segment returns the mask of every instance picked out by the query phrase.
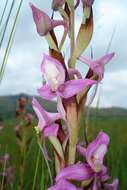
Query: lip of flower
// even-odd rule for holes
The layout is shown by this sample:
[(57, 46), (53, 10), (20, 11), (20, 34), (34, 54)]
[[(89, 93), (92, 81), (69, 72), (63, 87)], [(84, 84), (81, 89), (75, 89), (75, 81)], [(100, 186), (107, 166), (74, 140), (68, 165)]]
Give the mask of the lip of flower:
[(60, 25), (64, 26), (64, 30), (68, 31), (68, 27), (69, 27), (67, 22), (63, 20), (56, 20), (50, 19), (50, 17), (44, 12), (36, 7), (31, 3), (30, 2), (30, 6), (32, 10), (33, 16), (34, 21), (36, 25), (37, 31), (40, 34), (38, 35), (44, 36), (48, 34), (51, 30), (58, 26), (62, 26)]
[(106, 64), (113, 58), (115, 54), (114, 53), (110, 53), (108, 54), (107, 54), (96, 60), (90, 60), (83, 56), (80, 56), (79, 59), (80, 61), (88, 65), (95, 74), (97, 74), (97, 75), (99, 78), (100, 81), (103, 77), (104, 73), (104, 68), (105, 64)]
[(107, 134), (103, 132), (100, 132), (94, 141), (91, 142), (88, 146), (86, 150), (86, 159), (88, 163), (95, 172), (97, 172), (101, 171), (101, 170), (103, 166), (103, 160), (105, 155), (107, 151), (107, 149), (109, 142), (109, 138)]
[(61, 170), (56, 177), (56, 182), (57, 182), (62, 179), (69, 180), (78, 181), (80, 182), (84, 180), (91, 180), (89, 179), (93, 178), (94, 172), (90, 167), (88, 164), (76, 163), (78, 164), (71, 165)]
[(50, 113), (44, 110), (43, 108), (35, 98), (33, 98), (32, 103), (33, 108), (39, 120), (38, 124), (37, 129), (38, 130), (43, 133), (43, 134), (45, 137), (52, 136), (57, 136), (58, 131), (59, 127), (59, 125), (54, 122), (62, 117), (61, 116), (59, 113)]
[(84, 190), (81, 188), (75, 188), (77, 187), (66, 180), (62, 179), (53, 186), (47, 189), (50, 190), (66, 190), (64, 189), (69, 190)]
[(118, 188), (119, 183), (118, 179), (116, 179), (111, 183), (113, 184), (107, 184), (107, 183), (103, 186), (108, 190), (117, 190)]
[(46, 78), (47, 78), (48, 84), (43, 86), (39, 89), (38, 90), (39, 94), (45, 99), (50, 100), (55, 97), (58, 96), (62, 97), (66, 99), (71, 97), (77, 94), (82, 91), (85, 87), (96, 83), (96, 81), (88, 79), (81, 79), (65, 81), (65, 71), (61, 63), (57, 60), (47, 55), (44, 55), (43, 59), (43, 63), (41, 67), (41, 69)]
[(82, 146), (78, 145), (77, 144), (77, 149), (79, 153), (85, 157), (87, 162), (93, 170), (93, 171), (98, 172), (100, 172), (102, 170), (103, 166), (103, 160), (105, 155), (107, 151), (107, 149), (109, 142), (109, 138), (107, 134), (103, 132), (100, 132), (96, 138), (96, 139), (91, 142), (88, 146), (87, 148), (83, 148)]

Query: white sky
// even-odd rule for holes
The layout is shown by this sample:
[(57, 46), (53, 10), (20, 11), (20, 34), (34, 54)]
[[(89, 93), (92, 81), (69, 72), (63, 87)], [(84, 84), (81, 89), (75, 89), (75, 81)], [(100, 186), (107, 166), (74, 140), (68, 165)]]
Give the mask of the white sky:
[[(91, 43), (89, 47), (92, 46), (93, 48), (95, 58), (102, 56), (106, 51), (109, 42), (113, 31), (116, 26), (116, 32), (110, 49), (111, 53), (113, 50), (116, 54), (115, 58), (106, 66), (105, 76), (102, 82), (101, 86), (101, 95), (100, 106), (108, 107), (109, 106), (114, 106), (127, 107), (127, 67), (127, 48), (126, 44), (127, 36), (127, 16), (126, 12), (127, 8), (127, 0), (95, 0), (94, 8), (94, 12), (95, 28), (93, 37)], [(5, 75), (1, 86), (0, 87), (0, 95), (11, 94), (24, 93), (35, 94), (37, 89), (41, 84), (41, 75), (40, 66), (42, 58), (43, 53), (48, 51), (48, 47), (44, 38), (42, 38), (37, 34), (34, 23), (33, 23), (31, 11), (28, 4), (28, 0), (25, 0), (23, 6), (20, 16), (16, 34), (13, 47), (8, 62), (6, 69)], [(51, 0), (46, 1), (42, 0), (33, 0), (32, 2), (45, 11), (51, 15), (50, 6)], [(77, 18), (76, 27), (78, 27), (80, 20), (80, 11), (81, 7), (78, 8), (77, 14)], [(84, 73), (86, 71), (86, 67), (84, 67), (81, 63), (79, 67)], [(90, 48), (83, 54), (89, 57), (90, 53)], [(93, 104), (96, 105), (96, 99)], [(57, 34), (59, 35), (59, 30)], [(4, 0), (0, 0), (4, 2)], [(13, 22), (13, 16), (12, 19)]]

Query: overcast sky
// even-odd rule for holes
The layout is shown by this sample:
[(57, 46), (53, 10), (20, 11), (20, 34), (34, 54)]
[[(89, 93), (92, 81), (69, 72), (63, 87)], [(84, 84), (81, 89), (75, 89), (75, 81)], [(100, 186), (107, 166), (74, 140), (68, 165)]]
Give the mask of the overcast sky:
[[(127, 40), (127, 0), (108, 0), (95, 0), (94, 9), (94, 17), (95, 23), (94, 34), (90, 45), (87, 50), (84, 54), (88, 57), (90, 56), (90, 46), (93, 46), (94, 56), (95, 59), (105, 54), (108, 45), (114, 29), (115, 29), (115, 34), (110, 48), (110, 52), (115, 52), (116, 54), (114, 59), (107, 65), (105, 71), (105, 76), (101, 84), (101, 87), (99, 91), (101, 95), (100, 102), (100, 106), (109, 107), (113, 106), (126, 107), (127, 109), (127, 44), (126, 46)], [(0, 87), (0, 95), (16, 94), (21, 93), (36, 94), (36, 89), (40, 86), (42, 81), (41, 76), (40, 66), (42, 58), (43, 53), (48, 51), (48, 47), (44, 38), (42, 38), (37, 34), (35, 26), (33, 22), (32, 17), (31, 11), (29, 7), (29, 0), (24, 0), (24, 2), (20, 16), (18, 24), (15, 38), (12, 50), (11, 51), (5, 73), (4, 78)], [(39, 7), (51, 15), (50, 6), (51, 0), (33, 0), (32, 2)], [(76, 14), (77, 21), (76, 22), (76, 29), (79, 26), (81, 17), (81, 5)], [(79, 67), (82, 71), (82, 73), (86, 72), (86, 67), (82, 64), (79, 63)], [(1, 5), (5, 3), (5, 0), (1, 0)], [(66, 50), (68, 48), (64, 48), (64, 53), (67, 53)], [(14, 15), (12, 15), (12, 22), (14, 18)], [(96, 105), (96, 99), (93, 104)], [(59, 37), (59, 32), (60, 28), (57, 33)], [(0, 11), (1, 13), (1, 6)]]

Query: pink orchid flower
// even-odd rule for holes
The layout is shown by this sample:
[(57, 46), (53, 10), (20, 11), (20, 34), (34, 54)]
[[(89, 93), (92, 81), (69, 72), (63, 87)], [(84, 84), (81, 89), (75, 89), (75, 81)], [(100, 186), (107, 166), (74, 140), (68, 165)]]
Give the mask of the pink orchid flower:
[(80, 182), (84, 180), (88, 180), (92, 178), (93, 176), (93, 172), (90, 167), (86, 164), (82, 164), (79, 163), (72, 165), (65, 168), (60, 171), (59, 173), (56, 177), (56, 184), (52, 187), (51, 187), (47, 190), (72, 190), (70, 189), (75, 190), (84, 190), (81, 188), (75, 188), (77, 187), (73, 185), (69, 182), (67, 181), (78, 181)]
[(94, 141), (91, 142), (86, 149), (82, 147), (79, 145), (78, 144), (77, 149), (81, 155), (85, 156), (86, 159), (88, 164), (89, 164), (92, 169), (96, 172), (100, 172), (103, 166), (103, 161), (105, 154), (106, 154), (109, 142), (109, 138), (107, 134), (103, 132), (100, 132)]
[(59, 174), (56, 177), (56, 182), (57, 182), (62, 179), (70, 180), (79, 181), (79, 182), (81, 181), (88, 180), (92, 178), (94, 173), (93, 171), (88, 164), (77, 163), (77, 164), (72, 165), (65, 168), (61, 170)]
[(53, 186), (47, 189), (50, 190), (84, 190), (82, 188), (78, 188), (74, 185), (67, 181), (67, 180), (62, 179), (59, 181)]
[(66, 21), (62, 20), (56, 20), (50, 19), (50, 17), (44, 12), (36, 7), (32, 4), (30, 2), (31, 10), (32, 8), (33, 18), (34, 20), (36, 25), (37, 31), (40, 34), (38, 35), (44, 36), (48, 34), (51, 30), (58, 26), (62, 26), (60, 25), (64, 26), (65, 31), (66, 30), (68, 30), (68, 23)]
[(38, 125), (37, 127), (39, 131), (43, 133), (44, 137), (53, 136), (57, 136), (58, 131), (59, 127), (59, 125), (54, 122), (62, 117), (61, 116), (59, 113), (50, 113), (44, 110), (44, 109), (35, 98), (32, 101), (32, 105), (35, 112), (39, 120)]
[(107, 182), (104, 186), (106, 190), (117, 190), (118, 188), (119, 183), (118, 179), (115, 179), (112, 184), (107, 184)]
[(43, 58), (43, 62), (41, 68), (43, 73), (47, 80), (48, 84), (45, 85), (38, 89), (39, 94), (45, 99), (50, 100), (57, 96), (59, 96), (66, 99), (71, 97), (77, 94), (83, 90), (86, 87), (90, 85), (92, 85), (96, 83), (96, 81), (88, 79), (81, 79), (65, 81), (65, 70), (62, 65), (59, 61), (55, 59), (50, 56), (44, 54)]
[(79, 59), (80, 61), (88, 65), (91, 69), (99, 78), (100, 81), (103, 77), (104, 73), (104, 68), (105, 64), (106, 64), (113, 58), (115, 54), (113, 53), (109, 53), (111, 54), (107, 54), (100, 58), (96, 60), (95, 61), (91, 60), (88, 59), (83, 56), (80, 56)]

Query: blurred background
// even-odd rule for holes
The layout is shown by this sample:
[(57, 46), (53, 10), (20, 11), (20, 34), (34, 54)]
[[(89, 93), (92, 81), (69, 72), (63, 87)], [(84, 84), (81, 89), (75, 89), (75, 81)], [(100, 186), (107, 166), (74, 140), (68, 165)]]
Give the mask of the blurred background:
[[(27, 126), (27, 121), (22, 113), (29, 114), (27, 113), (33, 114), (31, 106), (31, 98), (37, 95), (36, 89), (42, 84), (42, 76), (40, 66), (42, 60), (43, 54), (48, 51), (48, 46), (44, 38), (40, 37), (37, 33), (30, 9), (28, 0), (6, 0), (0, 0), (0, 68), (4, 64), (6, 64), (0, 86), (0, 125), (1, 129), (0, 136), (0, 156), (1, 156), (8, 152), (11, 156), (11, 166), (12, 164), (14, 169), (13, 183), (4, 186), (4, 181), (1, 174), (1, 189), (18, 189), (19, 183), (19, 174), (20, 168), (18, 167), (22, 162), (18, 156), (21, 152), (18, 138), (14, 128), (21, 122), (21, 118), (24, 119), (25, 124), (21, 124)], [(126, 190), (127, 186), (127, 157), (126, 153), (127, 143), (127, 90), (127, 48), (126, 44), (127, 34), (127, 0), (96, 0), (93, 7), (94, 13), (94, 33), (90, 45), (84, 53), (86, 57), (90, 58), (92, 48), (94, 60), (109, 52), (115, 52), (115, 56), (113, 60), (105, 66), (105, 76), (98, 89), (97, 95), (91, 106), (89, 116), (89, 126), (90, 130), (95, 136), (100, 129), (102, 129), (110, 135), (111, 140), (108, 154), (106, 158), (106, 161), (109, 166), (112, 178), (118, 177), (120, 181), (120, 190)], [(40, 154), (36, 142), (36, 137), (33, 126), (36, 124), (35, 118), (33, 118), (29, 128), (31, 136), (28, 144), (30, 148), (25, 160), (26, 160), (25, 165), (26, 163), (25, 172), (32, 165), (33, 167), (29, 170), (30, 175), (24, 174), (23, 190), (30, 188), (29, 189), (46, 189), (45, 182), (48, 181), (48, 177), (44, 174), (45, 168), (44, 161), (40, 156), (38, 161), (36, 155)], [(51, 6), (51, 0), (33, 0), (31, 2), (46, 12), (50, 16), (52, 15)], [(48, 111), (53, 111), (57, 108), (55, 102), (48, 102), (39, 99)], [(77, 33), (81, 20), (82, 8), (80, 4), (76, 12), (76, 33)], [(20, 97), (25, 97), (27, 100), (23, 109), (17, 117), (17, 111), (20, 107)], [(79, 62), (77, 66), (84, 76), (88, 69), (88, 68)], [(67, 60), (69, 55), (67, 51), (69, 44), (67, 39), (63, 52)], [(56, 32), (59, 39), (62, 28), (61, 27), (56, 30)], [(39, 166), (36, 173), (36, 166), (39, 161)], [(36, 184), (36, 188), (34, 187), (33, 183), (34, 179)], [(55, 14), (55, 18), (58, 18), (59, 14)], [(4, 166), (1, 164), (1, 172)]]

